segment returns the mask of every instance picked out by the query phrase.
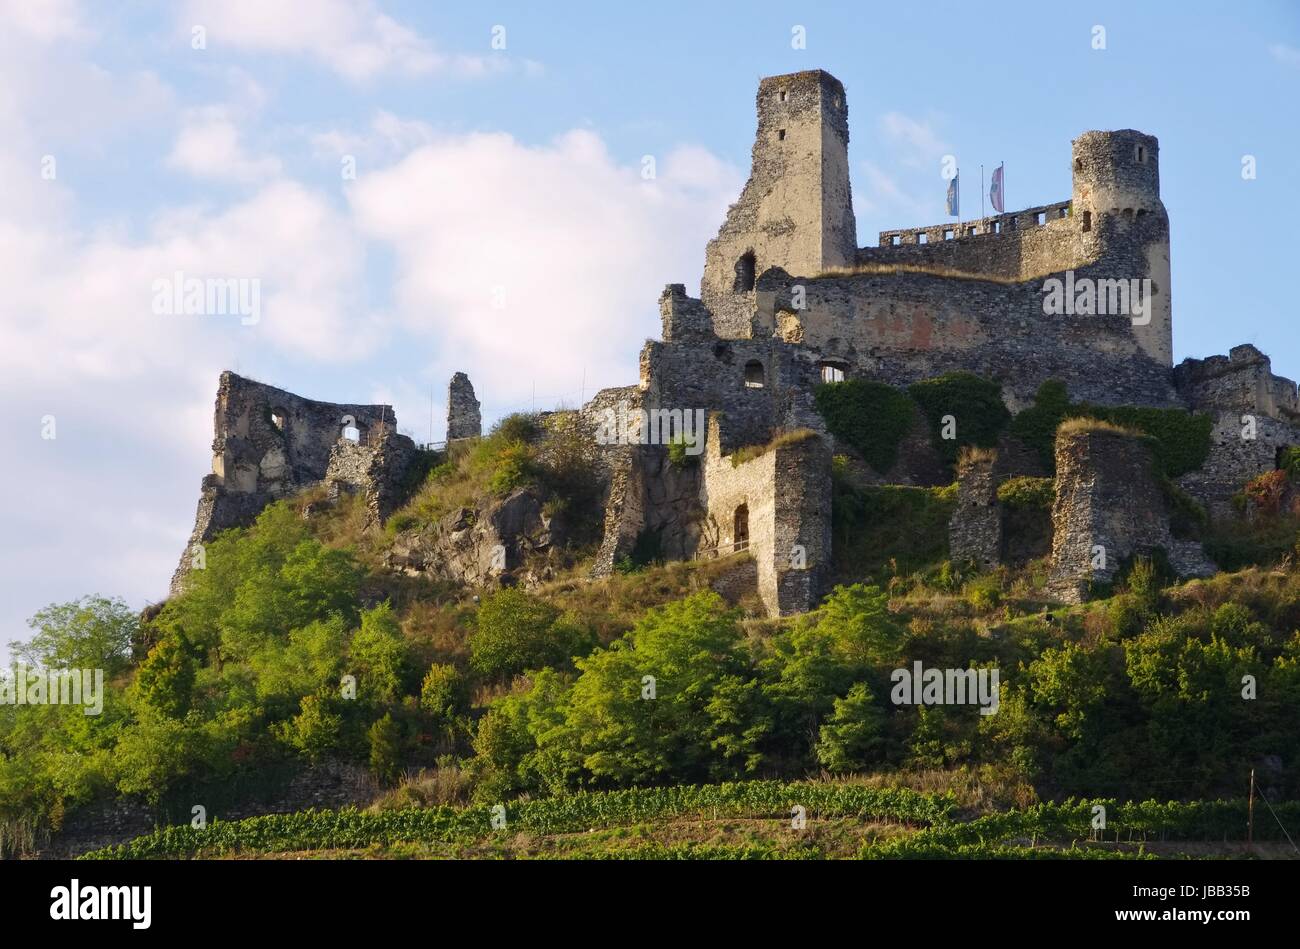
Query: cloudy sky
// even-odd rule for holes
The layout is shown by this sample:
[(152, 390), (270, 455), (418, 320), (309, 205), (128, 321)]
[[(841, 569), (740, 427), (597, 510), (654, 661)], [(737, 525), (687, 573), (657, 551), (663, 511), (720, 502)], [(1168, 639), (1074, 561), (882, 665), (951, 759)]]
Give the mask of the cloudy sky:
[[(226, 367), (315, 399), (394, 403), (400, 426), (421, 440), (441, 437), (446, 381), (456, 369), (471, 374), (489, 420), (517, 408), (574, 405), (600, 387), (634, 382), (641, 342), (657, 332), (656, 296), (669, 281), (698, 287), (705, 244), (743, 183), (754, 129), (753, 96), (759, 76), (819, 67), (838, 75), (850, 95), (851, 169), (861, 244), (881, 229), (944, 221), (941, 157), (957, 155), (969, 204), (978, 167), (1006, 161), (1008, 205), (1024, 207), (1069, 198), (1069, 140), (1085, 129), (1134, 127), (1160, 136), (1163, 197), (1172, 219), (1176, 360), (1251, 341), (1273, 355), (1276, 372), (1300, 376), (1290, 275), (1299, 241), (1291, 229), (1300, 199), (1300, 7), (1286, 2), (1233, 5), (1071, 3), (1069, 11), (1038, 3), (435, 3), (388, 0), (195, 0), (169, 3), (0, 0), (0, 392), (10, 427), (0, 475), (0, 643), (26, 635), (25, 619), (45, 604), (99, 591), (139, 605), (161, 598), (192, 523), (200, 479), (209, 469), (216, 376)], [(157, 314), (153, 283), (177, 273), (260, 280), (261, 319)], [(1241, 176), (1245, 155), (1255, 156), (1256, 179)], [(1093, 49), (1096, 26), (1105, 28), (1105, 49)]]

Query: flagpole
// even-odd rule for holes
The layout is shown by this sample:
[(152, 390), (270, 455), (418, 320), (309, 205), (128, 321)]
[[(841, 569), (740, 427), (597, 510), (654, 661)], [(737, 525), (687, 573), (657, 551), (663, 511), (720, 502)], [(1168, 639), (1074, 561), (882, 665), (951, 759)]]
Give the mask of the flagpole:
[(981, 163), (981, 221), (984, 222), (985, 215), (984, 212), (984, 169)]

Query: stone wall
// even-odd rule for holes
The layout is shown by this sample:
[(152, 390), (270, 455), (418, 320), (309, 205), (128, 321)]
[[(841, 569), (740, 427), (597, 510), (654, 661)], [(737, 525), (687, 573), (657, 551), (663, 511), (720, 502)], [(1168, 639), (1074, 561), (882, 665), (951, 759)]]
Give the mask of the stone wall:
[(1173, 568), (1183, 577), (1214, 573), (1197, 543), (1173, 539), (1163, 496), (1155, 475), (1150, 450), (1140, 437), (1103, 427), (1066, 430), (1056, 436), (1056, 495), (1052, 513), (1054, 532), (1049, 590), (1066, 602), (1082, 602), (1088, 595), (1090, 582), (1111, 582), (1125, 559), (1135, 554), (1149, 554), (1159, 548), (1165, 551)]
[(949, 556), (954, 563), (973, 562), (983, 569), (991, 569), (1000, 563), (1002, 548), (1002, 515), (997, 499), (997, 480), (995, 476), (996, 457), (992, 452), (968, 454), (962, 458), (957, 471), (957, 502), (949, 524)]
[(1174, 370), (1174, 382), (1180, 393), (1192, 409), (1201, 411), (1224, 410), (1261, 414), (1280, 419), (1300, 420), (1300, 398), (1295, 381), (1272, 374), (1270, 358), (1252, 345), (1244, 344), (1232, 348), (1227, 356), (1218, 355), (1200, 359), (1185, 358)]
[(1065, 270), (1084, 262), (1078, 224), (1068, 219), (1069, 201), (971, 220), (880, 232), (880, 246), (858, 249), (856, 265), (907, 265), (940, 268), (1019, 281)]
[[(1179, 486), (1205, 507), (1213, 519), (1224, 519), (1236, 516), (1231, 500), (1250, 480), (1276, 468), (1280, 453), (1286, 447), (1300, 444), (1300, 429), (1297, 425), (1261, 414), (1254, 415), (1234, 409), (1217, 413), (1210, 437), (1210, 451), (1204, 464), (1198, 469), (1180, 476), (1176, 481)], [(1243, 422), (1243, 416), (1251, 416), (1253, 423)]]
[[(1001, 382), (1012, 410), (1031, 406), (1038, 386), (1049, 378), (1064, 381), (1072, 398), (1106, 404), (1182, 406), (1169, 369), (1152, 358), (1134, 335), (1130, 317), (1122, 315), (1045, 315), (1043, 280), (1012, 283), (908, 272), (855, 274), (806, 279), (771, 270), (758, 281), (756, 325), (784, 326), (786, 338), (797, 338), (813, 363), (828, 362), (845, 367), (847, 375), (904, 385), (960, 369)], [(1115, 265), (1103, 262), (1076, 270), (1076, 277), (1107, 279)], [(793, 295), (797, 286), (804, 295), (801, 309)]]
[(477, 438), (481, 436), (481, 424), (480, 403), (476, 398), (473, 386), (468, 376), (462, 372), (455, 372), (449, 383), (448, 400), (447, 442), (465, 438)]
[(185, 575), (193, 566), (193, 545), (205, 543), (225, 529), (248, 525), (267, 504), (325, 478), (333, 447), (347, 428), (354, 429), (358, 441), (365, 442), (372, 427), (396, 428), (396, 418), (390, 405), (336, 404), (309, 400), (280, 389), (250, 380), (227, 371), (220, 376), (214, 416), (213, 472), (203, 479), (194, 529), (171, 582), (171, 594), (180, 593)]
[[(291, 775), (277, 788), (265, 793), (247, 795), (232, 806), (208, 808), (207, 820), (233, 821), (268, 813), (292, 813), (310, 808), (331, 809), (350, 805), (365, 806), (377, 796), (380, 789), (366, 769), (348, 763), (327, 761), (303, 769)], [(168, 824), (162, 815), (137, 798), (121, 797), (93, 804), (72, 812), (66, 819), (64, 825), (40, 851), (41, 858), (68, 859), (93, 850), (123, 843), (135, 837), (152, 832), (156, 826)]]
[[(830, 448), (827, 439), (815, 434), (793, 443), (775, 446), (748, 460), (734, 464), (732, 456), (720, 453), (719, 420), (716, 416), (711, 420), (704, 465), (703, 491), (706, 514), (700, 544), (704, 555), (721, 556), (748, 549), (757, 565), (759, 595), (772, 616), (809, 610), (815, 603), (830, 566), (831, 545), (830, 524)], [(738, 537), (738, 525), (744, 523), (748, 537)]]
[(363, 494), (370, 514), (369, 525), (382, 525), (395, 510), (407, 501), (412, 488), (412, 472), (418, 453), (414, 442), (408, 437), (385, 428), (374, 430), (365, 443), (356, 443), (341, 438), (332, 448), (328, 467), (323, 480), (334, 489)]

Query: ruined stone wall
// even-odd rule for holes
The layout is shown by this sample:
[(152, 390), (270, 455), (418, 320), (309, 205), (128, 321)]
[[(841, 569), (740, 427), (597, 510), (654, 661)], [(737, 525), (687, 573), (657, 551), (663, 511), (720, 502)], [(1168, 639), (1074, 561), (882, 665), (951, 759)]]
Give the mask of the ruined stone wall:
[[(1130, 317), (1122, 315), (1045, 315), (1043, 280), (1009, 283), (975, 279), (959, 279), (922, 273), (863, 274), (804, 279), (772, 271), (759, 279), (757, 323), (772, 324), (786, 340), (800, 340), (814, 362), (825, 360), (843, 365), (849, 374), (902, 386), (952, 371), (969, 371), (1000, 382), (1013, 411), (1029, 406), (1040, 383), (1055, 378), (1065, 383), (1072, 399), (1108, 404), (1182, 406), (1169, 369), (1150, 356), (1134, 333)], [(1106, 259), (1075, 271), (1076, 278), (1106, 279), (1117, 265)], [(803, 288), (803, 308), (796, 307), (795, 287)]]
[(648, 342), (641, 355), (642, 399), (646, 409), (662, 408), (724, 413), (721, 431), (723, 453), (730, 453), (735, 447), (767, 441), (775, 428), (813, 427), (821, 430), (825, 427), (813, 403), (813, 390), (820, 378), (810, 351), (774, 338), (725, 340), (714, 338), (686, 343)]
[(1201, 468), (1178, 477), (1177, 484), (1204, 506), (1213, 519), (1223, 519), (1235, 516), (1232, 499), (1252, 479), (1276, 468), (1280, 451), (1288, 446), (1300, 445), (1300, 428), (1289, 422), (1272, 418), (1262, 414), (1255, 415), (1252, 427), (1245, 424), (1240, 409), (1218, 412), (1210, 438), (1210, 452)]
[[(748, 549), (757, 564), (758, 592), (771, 616), (810, 610), (820, 593), (824, 579), (829, 573), (831, 550), (831, 513), (830, 448), (827, 440), (817, 435), (792, 444), (779, 446), (738, 464), (718, 450), (717, 418), (711, 421), (702, 488), (706, 513), (700, 544), (704, 555), (722, 556)], [(737, 511), (744, 507), (748, 541), (737, 538)]]
[(220, 376), (214, 416), (213, 472), (203, 479), (195, 526), (170, 586), (173, 596), (180, 591), (183, 577), (193, 565), (192, 546), (207, 542), (222, 530), (249, 524), (268, 503), (325, 478), (333, 447), (350, 421), (363, 443), (373, 427), (396, 428), (395, 414), (390, 406), (328, 403), (309, 400), (280, 389), (250, 380), (227, 371)]
[(465, 438), (477, 438), (482, 435), (481, 424), (480, 403), (476, 398), (473, 386), (468, 376), (462, 372), (455, 372), (450, 381), (448, 393), (448, 417), (446, 438), (448, 442)]
[(1069, 201), (968, 221), (880, 232), (880, 246), (859, 249), (856, 256), (857, 265), (902, 265), (925, 266), (1017, 280), (1058, 272), (1085, 263), (1078, 223), (1068, 219)]
[(777, 576), (776, 615), (806, 612), (815, 606), (823, 592), (832, 569), (832, 514), (831, 445), (825, 437), (815, 436), (790, 445), (782, 445), (773, 450), (775, 537), (773, 564)]
[(963, 458), (957, 473), (957, 502), (949, 524), (949, 556), (954, 563), (973, 562), (985, 570), (994, 567), (1000, 562), (1002, 546), (1002, 515), (997, 501), (996, 456), (991, 453), (979, 453)]
[(1231, 498), (1250, 480), (1275, 468), (1283, 448), (1300, 444), (1300, 405), (1295, 381), (1272, 374), (1270, 359), (1251, 344), (1234, 347), (1227, 356), (1213, 356), (1203, 359), (1186, 359), (1174, 369), (1174, 383), (1190, 409), (1211, 414), (1215, 419), (1208, 457), (1200, 469), (1181, 476), (1177, 483), (1204, 506), (1213, 518), (1223, 519), (1235, 516)]
[(1227, 356), (1218, 355), (1200, 359), (1185, 358), (1174, 370), (1175, 386), (1193, 410), (1221, 410), (1261, 414), (1276, 418), (1300, 420), (1300, 398), (1295, 381), (1272, 374), (1270, 358), (1252, 345), (1244, 344), (1232, 348)]
[(334, 487), (364, 496), (370, 513), (369, 520), (370, 525), (382, 525), (395, 510), (407, 501), (412, 488), (411, 473), (418, 456), (417, 448), (409, 437), (384, 429), (377, 437), (373, 434), (366, 442), (355, 443), (342, 438), (333, 445), (324, 481)]
[(1174, 540), (1171, 533), (1164, 499), (1155, 475), (1150, 450), (1140, 437), (1103, 428), (1066, 430), (1057, 435), (1055, 453), (1056, 462), (1055, 499), (1052, 514), (1054, 532), (1049, 590), (1067, 602), (1080, 602), (1087, 597), (1090, 582), (1111, 582), (1125, 558), (1162, 549), (1168, 556), (1172, 567), (1182, 576), (1204, 575), (1214, 571), (1196, 542)]

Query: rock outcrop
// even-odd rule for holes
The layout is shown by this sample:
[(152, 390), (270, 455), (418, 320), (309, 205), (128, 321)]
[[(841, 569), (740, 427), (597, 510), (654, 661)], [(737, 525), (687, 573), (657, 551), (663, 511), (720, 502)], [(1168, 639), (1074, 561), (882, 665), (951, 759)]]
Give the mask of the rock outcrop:
[(478, 586), (509, 584), (522, 579), (518, 574), (531, 555), (545, 552), (565, 541), (559, 524), (546, 513), (542, 496), (533, 488), (520, 488), (503, 499), (478, 508), (459, 507), (433, 523), (399, 533), (386, 553), (385, 562), (389, 568), (412, 575), (420, 575)]

